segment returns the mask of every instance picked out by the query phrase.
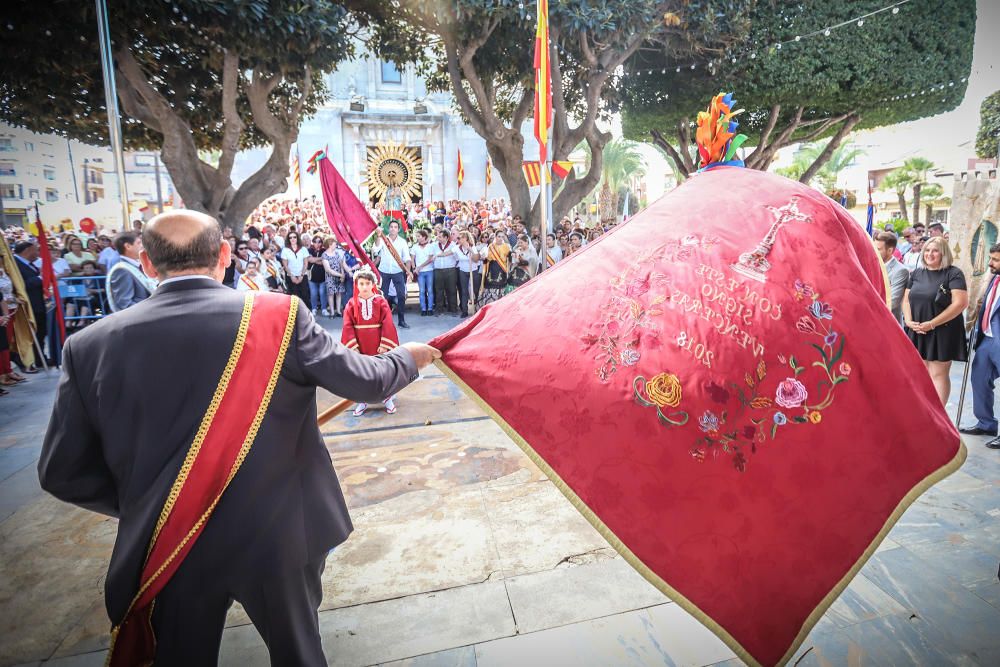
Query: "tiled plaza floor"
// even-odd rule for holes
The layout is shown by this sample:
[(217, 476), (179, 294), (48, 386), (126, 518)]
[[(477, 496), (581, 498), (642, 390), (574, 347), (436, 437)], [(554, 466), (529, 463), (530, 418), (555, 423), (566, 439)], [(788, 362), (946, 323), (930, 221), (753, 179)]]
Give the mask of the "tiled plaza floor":
[[(741, 665), (719, 640), (635, 573), (500, 430), (442, 374), (429, 368), (422, 379), (401, 393), (398, 413), (389, 417), (378, 406), (359, 419), (345, 414), (324, 427), (324, 433), (352, 510), (356, 533), (330, 557), (325, 574), (321, 626), (328, 659), (332, 665), (492, 666)], [(968, 463), (915, 502), (853, 583), (818, 624), (792, 662), (807, 665), (1000, 665), (1000, 452), (984, 449), (983, 438), (968, 438)], [(35, 467), (55, 384), (56, 375), (38, 376), (0, 401), (0, 666), (24, 664), (61, 666), (102, 665), (109, 639), (101, 589), (115, 532), (114, 521), (54, 501), (38, 489)], [(223, 639), (222, 665), (268, 665), (266, 649), (241, 610), (234, 608)], [(425, 340), (457, 323), (455, 318), (411, 317), (404, 339)], [(955, 365), (955, 401), (963, 367)], [(323, 320), (334, 329), (340, 320)]]

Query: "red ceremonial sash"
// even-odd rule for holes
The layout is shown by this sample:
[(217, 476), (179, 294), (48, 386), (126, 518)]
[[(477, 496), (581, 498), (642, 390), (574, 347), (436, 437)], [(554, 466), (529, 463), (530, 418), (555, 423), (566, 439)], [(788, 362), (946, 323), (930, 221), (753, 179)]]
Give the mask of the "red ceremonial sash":
[(504, 272), (508, 272), (507, 259), (501, 256), (500, 252), (495, 246), (491, 245), (488, 251), (487, 261), (495, 262), (499, 264), (503, 267)]
[[(218, 502), (248, 454), (269, 404), (295, 324), (297, 311), (296, 300), (283, 295), (250, 292), (246, 294), (238, 333), (224, 371), (163, 507), (153, 533), (139, 583), (139, 588), (121, 624), (112, 629), (107, 666), (118, 667), (152, 664), (155, 653), (155, 638), (150, 621), (155, 598), (168, 582), (195, 543)], [(247, 406), (258, 406), (252, 412)]]
[(245, 276), (241, 276), (241, 280), (253, 290), (260, 290), (259, 286), (253, 280), (249, 278)]

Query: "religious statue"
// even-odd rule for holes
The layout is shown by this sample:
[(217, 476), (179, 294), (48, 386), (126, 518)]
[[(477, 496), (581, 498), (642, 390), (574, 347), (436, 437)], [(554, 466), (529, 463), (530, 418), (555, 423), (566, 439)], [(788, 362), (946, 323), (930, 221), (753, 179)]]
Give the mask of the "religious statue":
[(384, 203), (387, 210), (394, 211), (399, 211), (403, 210), (404, 193), (399, 183), (400, 181), (398, 173), (394, 170), (390, 170), (386, 175), (389, 186), (386, 190), (384, 198)]

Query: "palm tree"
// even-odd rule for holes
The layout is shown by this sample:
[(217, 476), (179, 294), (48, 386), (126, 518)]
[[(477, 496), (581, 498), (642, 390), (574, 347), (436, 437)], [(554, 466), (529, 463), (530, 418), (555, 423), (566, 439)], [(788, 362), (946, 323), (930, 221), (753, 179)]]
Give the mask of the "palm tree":
[(635, 178), (645, 175), (646, 171), (644, 160), (635, 142), (617, 138), (606, 145), (603, 153), (602, 184), (599, 196), (599, 216), (602, 221), (609, 221), (615, 219), (618, 208), (619, 193)]
[(906, 191), (912, 183), (912, 175), (907, 171), (902, 168), (897, 168), (887, 174), (880, 185), (880, 189), (885, 190), (893, 190), (897, 193), (901, 217), (905, 220), (909, 221), (907, 210)]
[(928, 224), (932, 221), (934, 206), (949, 206), (951, 203), (951, 198), (944, 195), (944, 191), (942, 186), (937, 184), (927, 184), (922, 187), (921, 192), (921, 202), (924, 206), (925, 210), (925, 219)]
[(913, 192), (913, 225), (920, 223), (920, 209), (921, 195), (922, 189), (928, 184), (929, 172), (935, 168), (934, 163), (926, 158), (919, 157), (915, 157), (906, 160), (901, 168), (910, 174), (910, 182)]
[[(840, 173), (849, 166), (859, 157), (865, 155), (865, 151), (846, 141), (834, 150), (830, 158), (816, 174), (814, 178), (818, 179), (821, 188), (828, 193), (834, 190)], [(778, 173), (794, 180), (798, 180), (815, 161), (825, 148), (825, 144), (821, 142), (815, 142), (803, 146), (794, 156), (792, 164), (788, 167), (777, 169)]]

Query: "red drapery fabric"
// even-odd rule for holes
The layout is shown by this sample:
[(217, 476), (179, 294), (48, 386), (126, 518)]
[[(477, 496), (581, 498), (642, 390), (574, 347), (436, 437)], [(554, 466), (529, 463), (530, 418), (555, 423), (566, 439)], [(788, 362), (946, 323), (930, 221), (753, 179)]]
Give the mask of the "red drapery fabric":
[(358, 260), (367, 265), (379, 276), (377, 267), (364, 251), (362, 244), (377, 227), (376, 222), (372, 219), (367, 210), (331, 162), (324, 157), (318, 161), (324, 205), (328, 222), (338, 241), (350, 249)]
[(925, 489), (960, 466), (966, 451), (939, 402), (921, 359), (885, 305), (886, 285), (882, 264), (863, 228), (824, 194), (779, 176), (741, 168), (723, 167), (696, 175), (662, 200), (430, 344), (442, 348), (444, 369), (478, 400), (601, 532), (652, 583), (692, 612), (750, 664), (776, 664), (788, 659), (910, 503)]

